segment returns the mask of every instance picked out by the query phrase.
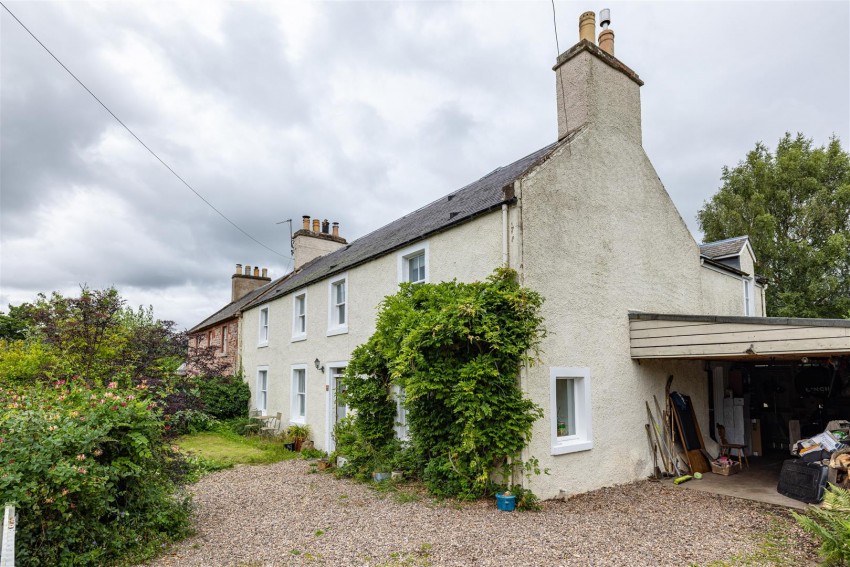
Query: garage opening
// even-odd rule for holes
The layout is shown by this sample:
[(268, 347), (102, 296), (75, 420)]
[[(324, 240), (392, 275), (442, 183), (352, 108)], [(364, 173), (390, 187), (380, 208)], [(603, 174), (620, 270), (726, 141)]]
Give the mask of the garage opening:
[[(630, 313), (631, 356), (636, 359), (685, 359), (702, 361), (708, 383), (710, 429), (701, 433), (717, 443), (722, 442), (716, 426), (723, 425), (728, 445), (743, 445), (742, 471), (731, 475), (706, 474), (701, 481), (682, 484), (690, 488), (803, 509), (806, 503), (782, 495), (777, 490), (784, 462), (797, 458), (791, 452), (796, 442), (819, 436), (837, 423), (850, 418), (850, 320), (791, 319), (744, 317), (721, 317)], [(814, 445), (804, 459), (825, 466), (830, 463), (831, 454)], [(832, 471), (832, 482), (841, 481), (846, 473)], [(738, 450), (730, 450), (736, 462)], [(834, 440), (841, 441), (839, 432)]]

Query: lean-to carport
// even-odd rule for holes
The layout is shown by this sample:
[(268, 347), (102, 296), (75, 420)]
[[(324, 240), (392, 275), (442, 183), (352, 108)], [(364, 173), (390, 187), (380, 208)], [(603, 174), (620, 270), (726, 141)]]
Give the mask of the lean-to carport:
[[(776, 395), (772, 400), (758, 396), (765, 390), (783, 391), (787, 399), (797, 398), (797, 406), (803, 406), (802, 396), (820, 397), (813, 406), (823, 422), (829, 410), (850, 418), (850, 404), (843, 402), (850, 363), (850, 320), (806, 319), (629, 313), (631, 358), (638, 360), (696, 360), (705, 362), (711, 402), (708, 419), (713, 437), (715, 424), (729, 419), (729, 413), (724, 419), (722, 405), (732, 376), (736, 376), (739, 389), (746, 382), (751, 394), (740, 394), (753, 408), (753, 420), (747, 412), (746, 422), (759, 423), (758, 452), (748, 438), (744, 441), (759, 457), (750, 459), (751, 467), (732, 477), (707, 475), (703, 481), (687, 484), (688, 488), (800, 508), (804, 504), (777, 494), (776, 487), (782, 461), (791, 457), (788, 451), (791, 436), (808, 437), (806, 425), (813, 426), (818, 420), (802, 421), (804, 429), (800, 431), (800, 415), (792, 416), (798, 427), (795, 433), (789, 425), (789, 415), (776, 409)], [(816, 378), (817, 371), (833, 375), (831, 379), (806, 388), (799, 383), (804, 379)], [(780, 426), (783, 430), (779, 435), (761, 431), (769, 425), (774, 433)]]
[(745, 360), (749, 361), (783, 359), (821, 358), (850, 355), (850, 320), (759, 317), (658, 314), (631, 312), (629, 316), (631, 358), (637, 359)]

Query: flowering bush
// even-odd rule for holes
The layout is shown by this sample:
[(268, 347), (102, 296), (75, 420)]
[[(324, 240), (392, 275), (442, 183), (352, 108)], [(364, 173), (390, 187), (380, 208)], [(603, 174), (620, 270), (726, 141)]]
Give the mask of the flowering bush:
[(132, 389), (120, 389), (114, 381), (105, 388), (89, 388), (81, 380), (72, 380), (14, 390), (0, 389), (0, 503), (13, 502), (18, 507), (17, 556), (20, 565), (102, 564), (129, 557), (140, 558), (150, 554), (162, 541), (179, 538), (186, 534), (189, 524), (189, 498), (181, 495), (178, 486), (179, 454), (163, 440), (163, 423), (155, 404), (151, 403), (144, 384)]

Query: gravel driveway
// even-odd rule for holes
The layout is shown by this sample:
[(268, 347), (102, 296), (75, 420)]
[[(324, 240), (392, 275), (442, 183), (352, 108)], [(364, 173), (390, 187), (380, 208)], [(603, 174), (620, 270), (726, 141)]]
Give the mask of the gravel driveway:
[(410, 566), (441, 565), (511, 566), (562, 565), (588, 566), (705, 565), (722, 561), (752, 565), (815, 565), (815, 550), (784, 509), (742, 500), (669, 487), (646, 481), (601, 490), (561, 501), (546, 502), (539, 513), (507, 513), (498, 511), (492, 502), (461, 504), (379, 492), (367, 486), (322, 473), (311, 474), (306, 461), (294, 460), (263, 466), (240, 466), (205, 477), (193, 487), (197, 507), (197, 535), (184, 541), (151, 564), (156, 566), (221, 565), (257, 566), (286, 565), (365, 565)]

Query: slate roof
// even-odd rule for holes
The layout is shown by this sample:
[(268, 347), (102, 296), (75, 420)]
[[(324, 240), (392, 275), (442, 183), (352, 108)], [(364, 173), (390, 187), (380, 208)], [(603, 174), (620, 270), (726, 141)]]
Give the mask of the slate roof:
[(746, 235), (708, 243), (704, 243), (699, 246), (701, 255), (711, 259), (716, 259), (739, 254), (749, 239)]
[[(237, 316), (238, 314), (247, 304), (256, 299), (271, 288), (275, 282), (270, 282), (248, 293), (240, 299), (230, 303), (188, 331), (189, 334), (195, 333), (204, 329), (215, 325)], [(276, 281), (280, 281), (284, 278), (282, 278)]]
[(502, 190), (535, 166), (547, 159), (557, 147), (578, 132), (574, 131), (570, 137), (549, 145), (509, 165), (498, 168), (482, 178), (388, 224), (352, 242), (343, 248), (308, 262), (299, 270), (269, 284), (270, 289), (242, 308), (247, 309), (267, 302), (310, 284), (394, 251), (428, 236), (466, 222), (479, 215), (499, 207), (513, 198), (512, 192), (508, 195)]

